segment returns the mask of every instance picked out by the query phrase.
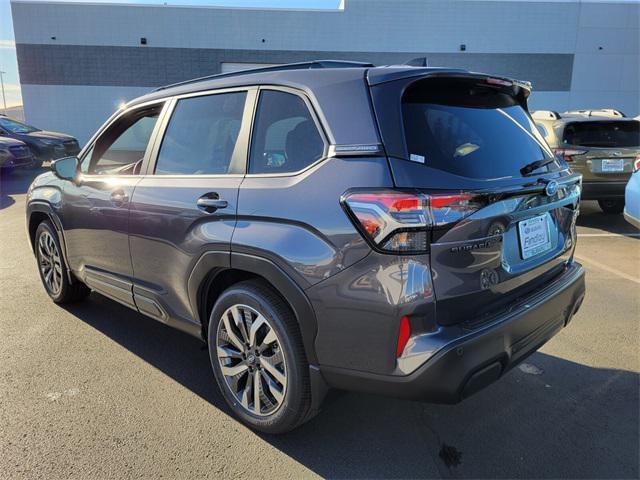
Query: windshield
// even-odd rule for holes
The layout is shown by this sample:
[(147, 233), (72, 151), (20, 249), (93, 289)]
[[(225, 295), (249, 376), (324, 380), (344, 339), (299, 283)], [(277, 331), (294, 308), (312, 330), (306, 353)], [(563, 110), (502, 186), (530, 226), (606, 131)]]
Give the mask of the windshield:
[(20, 134), (23, 133), (30, 133), (34, 132), (39, 131), (39, 129), (17, 121), (6, 118), (0, 117), (0, 127), (12, 133)]
[(601, 147), (605, 148), (610, 147), (618, 148), (623, 147), (640, 147), (640, 122), (632, 120), (629, 121), (598, 121), (580, 122), (568, 123), (565, 129), (563, 141), (566, 144), (589, 147)]

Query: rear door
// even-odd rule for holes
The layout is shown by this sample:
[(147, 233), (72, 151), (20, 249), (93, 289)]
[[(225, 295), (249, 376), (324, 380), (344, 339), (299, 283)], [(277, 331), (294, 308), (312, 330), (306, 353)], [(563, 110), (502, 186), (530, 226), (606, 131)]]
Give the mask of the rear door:
[(543, 286), (563, 270), (573, 250), (581, 177), (573, 174), (555, 158), (526, 110), (527, 91), (508, 80), (476, 75), (457, 74), (450, 77), (437, 76), (383, 83), (372, 87), (373, 98), (396, 186), (419, 191), (428, 197), (431, 215), (429, 230), (432, 273), (437, 302), (437, 318), (441, 324), (481, 322), (507, 309), (512, 302)]
[(130, 240), (134, 279), (134, 298), (140, 311), (159, 320), (167, 322), (174, 320), (192, 322), (198, 316), (191, 307), (188, 286), (189, 276), (199, 258), (206, 252), (216, 252), (228, 261), (231, 237), (236, 223), (238, 189), (245, 174), (250, 117), (255, 101), (255, 90), (244, 88), (186, 95), (173, 99), (171, 107), (172, 111), (166, 116), (164, 133), (158, 137), (148, 170), (136, 187), (131, 204), (131, 233)]
[(571, 122), (567, 123), (564, 127), (560, 152), (568, 152), (573, 154), (564, 156), (570, 161), (573, 168), (583, 174), (585, 181), (627, 181), (631, 174), (636, 156), (640, 154), (640, 122), (632, 119), (602, 119)]

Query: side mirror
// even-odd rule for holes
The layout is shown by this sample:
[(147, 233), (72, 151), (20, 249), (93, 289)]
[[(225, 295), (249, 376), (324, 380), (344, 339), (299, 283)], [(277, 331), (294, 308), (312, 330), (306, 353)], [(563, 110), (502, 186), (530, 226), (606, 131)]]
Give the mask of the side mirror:
[(74, 156), (75, 157), (66, 157), (56, 160), (51, 163), (51, 168), (55, 175), (62, 179), (72, 181), (76, 179), (78, 167), (78, 158)]

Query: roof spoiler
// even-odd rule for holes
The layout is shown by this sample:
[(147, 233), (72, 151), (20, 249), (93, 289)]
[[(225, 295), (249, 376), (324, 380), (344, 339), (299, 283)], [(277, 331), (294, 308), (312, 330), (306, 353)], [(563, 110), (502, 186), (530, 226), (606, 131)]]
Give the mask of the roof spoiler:
[(604, 109), (582, 110), (576, 110), (564, 112), (567, 115), (574, 115), (597, 116), (621, 118), (626, 118), (624, 113), (618, 110), (608, 108), (610, 109)]
[(231, 77), (250, 74), (294, 70), (325, 68), (370, 68), (376, 65), (365, 62), (334, 60), (315, 60), (306, 62), (292, 63), (237, 71), (210, 75), (175, 83), (159, 87), (153, 90), (154, 92), (164, 90), (173, 87), (195, 83), (206, 80)]
[(545, 120), (557, 120), (561, 118), (562, 118), (560, 114), (559, 113), (555, 111), (545, 110), (539, 110), (531, 113), (531, 115), (533, 119)]

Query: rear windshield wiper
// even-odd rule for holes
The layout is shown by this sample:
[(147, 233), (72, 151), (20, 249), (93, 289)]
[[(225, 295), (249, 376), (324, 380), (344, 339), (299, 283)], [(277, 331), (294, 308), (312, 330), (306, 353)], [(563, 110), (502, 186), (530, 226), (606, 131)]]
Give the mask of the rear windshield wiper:
[(554, 162), (556, 160), (553, 158), (548, 158), (546, 159), (538, 160), (530, 163), (521, 168), (520, 171), (522, 175), (527, 175), (539, 168), (540, 168)]

